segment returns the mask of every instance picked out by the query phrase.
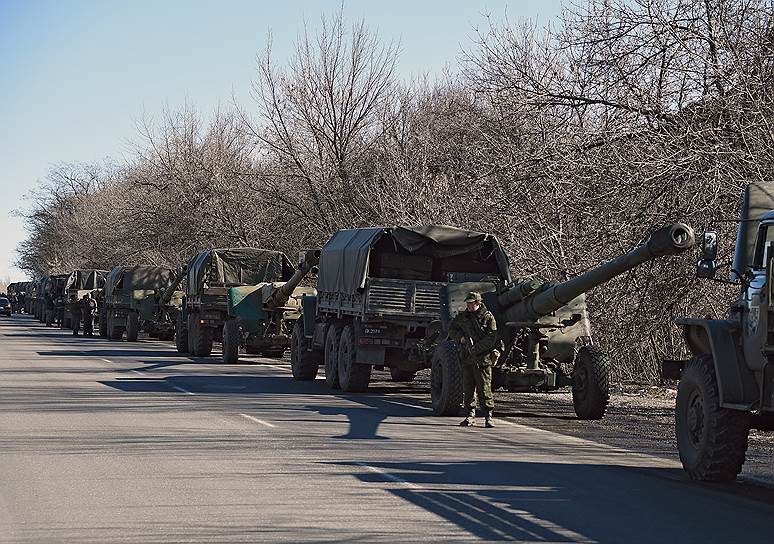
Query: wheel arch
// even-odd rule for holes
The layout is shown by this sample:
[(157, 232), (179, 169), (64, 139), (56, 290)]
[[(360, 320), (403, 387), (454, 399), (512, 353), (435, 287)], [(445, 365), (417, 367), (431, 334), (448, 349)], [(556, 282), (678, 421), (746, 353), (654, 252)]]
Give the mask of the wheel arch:
[(751, 410), (757, 405), (759, 393), (754, 374), (747, 368), (742, 350), (738, 325), (732, 320), (681, 319), (676, 322), (682, 327), (685, 340), (693, 356), (707, 355), (712, 357), (717, 378), (721, 407), (743, 410)]

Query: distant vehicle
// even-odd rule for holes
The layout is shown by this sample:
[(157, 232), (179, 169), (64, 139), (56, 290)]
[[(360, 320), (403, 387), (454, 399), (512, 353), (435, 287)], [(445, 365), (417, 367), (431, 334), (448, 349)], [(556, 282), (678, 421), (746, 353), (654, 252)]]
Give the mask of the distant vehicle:
[(12, 312), (11, 304), (9, 299), (0, 297), (0, 313), (4, 314), (9, 317), (11, 316)]

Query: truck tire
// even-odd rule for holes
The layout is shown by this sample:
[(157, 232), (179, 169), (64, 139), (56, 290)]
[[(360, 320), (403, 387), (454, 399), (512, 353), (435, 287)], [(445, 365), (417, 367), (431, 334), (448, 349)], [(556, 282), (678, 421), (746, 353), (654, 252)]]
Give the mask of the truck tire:
[(457, 348), (453, 341), (447, 340), (438, 345), (432, 354), (431, 369), (431, 398), (434, 414), (438, 416), (455, 416), (459, 415), (463, 401), (462, 374)]
[(187, 334), (186, 336), (188, 345), (188, 351), (189, 355), (194, 356), (194, 337), (196, 332), (195, 327), (196, 319), (195, 314), (188, 314), (187, 319), (187, 328), (186, 326)]
[(325, 383), (331, 389), (340, 389), (338, 370), (338, 354), (344, 325), (338, 322), (334, 322), (328, 326), (326, 333), (324, 350), (323, 355), (325, 374)]
[(122, 339), (123, 335), (123, 328), (116, 325), (114, 316), (109, 315), (108, 318), (107, 333), (108, 331), (108, 338), (114, 340), (118, 340)]
[(302, 319), (298, 319), (294, 325), (291, 337), (291, 367), (293, 378), (297, 381), (310, 381), (315, 379), (317, 375), (320, 363), (321, 356), (318, 351), (309, 351), (309, 340), (304, 336)]
[(193, 346), (192, 355), (196, 357), (210, 357), (213, 345), (213, 339), (211, 329), (201, 324), (198, 319), (194, 319), (192, 332)]
[(372, 368), (371, 365), (361, 364), (356, 363), (356, 350), (354, 329), (352, 325), (346, 325), (341, 334), (339, 345), (337, 361), (337, 366), (339, 381), (339, 385), (344, 392), (363, 392), (367, 390), (370, 380)]
[(397, 369), (399, 368), (390, 367), (390, 372), (392, 381), (397, 382), (412, 382), (416, 376), (416, 372), (403, 370)]
[(675, 416), (676, 434), (680, 459), (690, 478), (695, 480), (720, 482), (733, 481), (741, 471), (745, 458), (750, 427), (750, 413), (721, 407), (718, 392), (718, 384), (713, 360), (711, 356), (705, 355), (691, 358), (682, 374), (678, 388)]
[(175, 346), (178, 353), (189, 353), (188, 338), (188, 331), (186, 322), (183, 321), (182, 313), (178, 313), (176, 317), (174, 335)]
[(135, 312), (129, 312), (127, 316), (126, 325), (126, 329), (127, 341), (132, 342), (136, 342), (138, 338), (139, 332), (139, 315)]
[(230, 319), (225, 322), (223, 327), (222, 350), (222, 359), (224, 364), (233, 364), (238, 362), (239, 358), (239, 348), (240, 336), (239, 323), (234, 319)]
[(609, 398), (609, 378), (610, 364), (606, 353), (595, 345), (581, 347), (576, 356), (572, 373), (572, 394), (574, 409), (578, 418), (582, 420), (597, 420), (602, 418), (605, 413)]
[(107, 318), (107, 314), (102, 310), (99, 314), (99, 337), (107, 337), (108, 335)]

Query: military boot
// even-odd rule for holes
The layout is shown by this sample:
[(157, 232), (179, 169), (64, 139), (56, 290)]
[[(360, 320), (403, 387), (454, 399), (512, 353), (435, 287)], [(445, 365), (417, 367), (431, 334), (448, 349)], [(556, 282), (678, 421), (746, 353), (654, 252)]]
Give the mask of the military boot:
[(475, 421), (475, 410), (473, 410), (468, 412), (467, 416), (461, 421), (459, 425), (465, 427), (475, 426), (476, 422)]
[(492, 411), (486, 411), (485, 414), (485, 427), (488, 428), (494, 428), (495, 426), (493, 420), (493, 415)]

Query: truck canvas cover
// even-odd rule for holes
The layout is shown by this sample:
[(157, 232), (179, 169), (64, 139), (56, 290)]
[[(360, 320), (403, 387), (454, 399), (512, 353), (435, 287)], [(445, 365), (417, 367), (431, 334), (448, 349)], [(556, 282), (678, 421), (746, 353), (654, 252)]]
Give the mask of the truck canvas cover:
[(85, 269), (83, 270), (75, 270), (69, 277), (65, 289), (68, 290), (90, 290), (99, 289), (104, 283), (107, 272), (106, 271), (90, 269)]
[(106, 293), (113, 293), (119, 285), (122, 291), (145, 290), (153, 290), (167, 287), (173, 280), (174, 273), (171, 269), (151, 266), (137, 266), (129, 267), (117, 266), (112, 269), (106, 278), (105, 289)]
[(253, 285), (266, 282), (275, 282), (286, 281), (293, 275), (294, 269), (286, 255), (282, 252), (251, 248), (233, 248), (229, 249), (216, 249), (201, 251), (189, 264), (187, 289), (189, 293), (196, 293), (200, 287)]
[(420, 256), (436, 259), (465, 256), (482, 261), (491, 261), (502, 279), (510, 281), (509, 262), (498, 241), (493, 235), (442, 225), (424, 225), (383, 228), (344, 229), (335, 233), (322, 249), (319, 268), (318, 291), (353, 294), (364, 287), (370, 269), (371, 251), (378, 242), (388, 236), (396, 250), (400, 249), (408, 256)]

